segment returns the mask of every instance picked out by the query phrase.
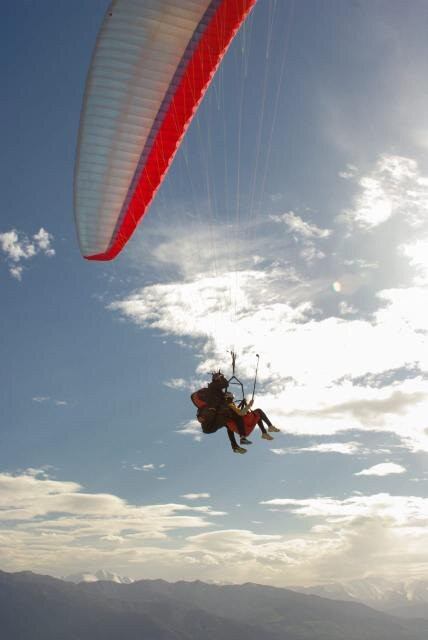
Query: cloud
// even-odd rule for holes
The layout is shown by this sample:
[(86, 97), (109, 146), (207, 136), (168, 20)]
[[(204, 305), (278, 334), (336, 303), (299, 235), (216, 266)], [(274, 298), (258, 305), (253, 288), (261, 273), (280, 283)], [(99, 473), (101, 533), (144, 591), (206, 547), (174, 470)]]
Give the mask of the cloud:
[(14, 262), (18, 262), (23, 259), (28, 259), (32, 257), (36, 254), (36, 248), (23, 233), (18, 238), (18, 232), (13, 229), (13, 230), (6, 232), (0, 234), (0, 247), (8, 259)]
[[(235, 581), (250, 580), (283, 586), (289, 584), (310, 584), (315, 582), (363, 577), (372, 571), (374, 565), (378, 574), (407, 578), (412, 575), (420, 577), (428, 573), (428, 556), (426, 552), (428, 512), (428, 499), (411, 496), (393, 496), (385, 493), (340, 499), (325, 497), (302, 499), (275, 499), (263, 501), (262, 505), (270, 509), (274, 505), (280, 509), (276, 514), (278, 528), (284, 531), (290, 527), (282, 525), (281, 515), (297, 518), (296, 526), (301, 530), (294, 534), (257, 534), (247, 529), (226, 529), (200, 533), (187, 537), (187, 555), (192, 557), (193, 564), (215, 578), (222, 575), (224, 581), (232, 574)], [(306, 522), (309, 527), (301, 531)]]
[(377, 374), (374, 374), (369, 372), (363, 376), (352, 378), (347, 378), (356, 386), (381, 388), (386, 387), (399, 380), (409, 380), (413, 378), (421, 378), (425, 377), (424, 372), (419, 368), (417, 364), (408, 363), (403, 366), (398, 368), (387, 370)]
[(320, 260), (325, 258), (325, 253), (320, 250), (311, 243), (307, 243), (307, 245), (301, 250), (300, 255), (307, 263), (311, 263), (316, 260)]
[[(411, 361), (422, 371), (428, 370), (428, 361), (424, 328), (424, 309), (428, 307), (428, 293), (415, 288), (384, 290), (377, 297), (383, 304), (370, 321), (353, 316), (345, 319), (330, 317), (316, 320), (310, 303), (297, 301), (293, 304), (288, 303), (285, 285), (283, 302), (276, 300), (276, 282), (268, 271), (264, 273), (240, 273), (239, 278), (238, 307), (224, 308), (218, 304), (229, 290), (227, 277), (200, 279), (196, 282), (152, 285), (109, 306), (142, 327), (155, 328), (167, 333), (205, 341), (205, 357), (198, 366), (199, 374), (217, 367), (230, 367), (226, 357), (232, 339), (240, 356), (238, 363), (240, 377), (251, 380), (254, 373), (254, 357), (255, 347), (263, 353), (259, 373), (259, 402), (277, 424), (294, 433), (330, 435), (345, 428), (384, 429), (398, 434), (413, 447), (427, 448), (424, 415), (428, 409), (428, 401), (425, 380), (408, 372), (411, 379), (393, 380), (381, 389), (371, 387), (367, 375), (380, 376), (392, 371), (405, 371)], [(200, 426), (195, 420), (178, 431), (200, 438)], [(260, 290), (265, 297), (265, 304), (256, 304), (256, 296), (260, 299)]]
[(185, 379), (181, 378), (173, 378), (168, 381), (164, 382), (165, 386), (166, 386), (172, 389), (184, 389), (188, 387), (188, 384)]
[[(215, 527), (217, 517), (227, 517), (226, 512), (213, 510), (209, 505), (193, 505), (177, 503), (134, 505), (113, 494), (86, 493), (79, 483), (52, 479), (46, 469), (32, 469), (16, 474), (0, 473), (0, 551), (3, 569), (13, 571), (24, 569), (61, 575), (78, 570), (94, 570), (100, 566), (108, 566), (113, 571), (139, 578), (197, 579), (239, 582), (253, 581), (283, 586), (288, 584), (307, 585), (324, 580), (361, 578), (375, 566), (378, 573), (400, 578), (428, 574), (428, 499), (416, 496), (396, 496), (385, 493), (338, 498), (323, 496), (308, 498), (281, 497), (263, 500), (258, 508), (262, 511), (275, 510), (270, 520), (273, 531), (266, 525), (267, 518), (257, 518), (253, 508), (248, 525), (265, 521), (263, 533), (256, 533), (247, 527)], [(209, 497), (205, 493), (183, 495), (190, 501)], [(291, 528), (285, 517), (294, 523)]]
[[(318, 242), (330, 243), (329, 230), (289, 212), (250, 226), (232, 247), (233, 231), (219, 225), (192, 228), (192, 238), (171, 222), (166, 233), (153, 226), (133, 255), (134, 262), (162, 273), (162, 282), (146, 284), (109, 304), (108, 309), (142, 328), (156, 330), (197, 350), (196, 380), (214, 368), (231, 369), (227, 353), (232, 347), (239, 353), (238, 372), (248, 389), (254, 376), (255, 353), (261, 353), (256, 400), (276, 424), (291, 433), (303, 435), (330, 435), (347, 430), (383, 431), (397, 434), (411, 450), (428, 450), (425, 416), (428, 410), (425, 374), (428, 370), (427, 332), (424, 313), (428, 305), (428, 291), (417, 278), (412, 279), (411, 267), (421, 267), (424, 249), (407, 240), (405, 230), (422, 238), (422, 221), (428, 219), (423, 197), (425, 179), (414, 160), (383, 154), (364, 177), (379, 181), (379, 189), (393, 200), (391, 217), (404, 223), (396, 235), (377, 231), (382, 225), (370, 218), (369, 191), (360, 174), (349, 221), (359, 233), (349, 235), (349, 228), (334, 225), (335, 244), (322, 249), (329, 260), (317, 261)], [(177, 430), (200, 440), (200, 426), (193, 420)], [(192, 387), (193, 380), (173, 379), (168, 384), (179, 388)], [(371, 219), (372, 247), (367, 251), (367, 225)], [(395, 263), (384, 266), (385, 250)], [(409, 268), (404, 280), (400, 268)], [(281, 227), (294, 232), (282, 234)], [(383, 381), (373, 386), (373, 380)]]
[(12, 277), (20, 281), (22, 280), (23, 267), (19, 266), (14, 266), (9, 268), (9, 271)]
[(385, 414), (399, 414), (404, 412), (408, 406), (412, 406), (426, 399), (427, 392), (420, 391), (413, 393), (406, 394), (401, 391), (394, 391), (387, 397), (378, 397), (371, 399), (365, 398), (361, 400), (346, 402), (334, 406), (328, 406), (317, 410), (311, 415), (325, 415), (329, 417), (334, 417), (338, 415), (350, 414), (362, 421), (368, 418), (369, 420), (376, 421), (378, 416), (385, 416)]
[(401, 245), (399, 248), (404, 255), (409, 258), (409, 262), (417, 271), (417, 276), (414, 282), (420, 286), (424, 286), (428, 284), (428, 238), (424, 237), (410, 243)]
[(322, 443), (316, 444), (306, 447), (291, 447), (275, 449), (271, 449), (272, 452), (277, 455), (295, 454), (308, 453), (336, 453), (346, 455), (354, 455), (360, 452), (361, 446), (359, 442), (348, 442), (344, 443), (336, 442), (332, 442), (328, 443)]
[(157, 469), (161, 469), (165, 468), (166, 464), (161, 464), (157, 465), (152, 463), (148, 463), (141, 465), (136, 464), (132, 463), (122, 462), (122, 466), (125, 468), (129, 468), (135, 471), (145, 471), (143, 472), (153, 471)]
[(343, 261), (344, 265), (349, 266), (355, 267), (360, 270), (363, 269), (376, 269), (380, 266), (378, 262), (371, 262), (365, 259), (361, 258), (356, 258), (352, 259), (346, 259)]
[(35, 396), (31, 399), (35, 402), (40, 404), (45, 403), (52, 404), (55, 406), (61, 407), (68, 406), (68, 402), (64, 400), (60, 400), (54, 399), (48, 396)]
[[(192, 232), (179, 220), (169, 219), (168, 225), (153, 225), (140, 234), (138, 243), (134, 243), (130, 257), (137, 267), (144, 265), (144, 270), (154, 269), (154, 278), (159, 282), (159, 272), (175, 280), (195, 281), (200, 277), (215, 277), (230, 271), (239, 272), (248, 270), (265, 261), (265, 257), (279, 250), (281, 243), (278, 238), (275, 246), (272, 245), (272, 239), (265, 224), (247, 224), (245, 241), (241, 238), (237, 242), (237, 229), (229, 223), (218, 225), (209, 224), (208, 220), (192, 223)], [(296, 277), (294, 270), (290, 267), (288, 272)], [(271, 223), (272, 227), (277, 226)]]
[(428, 211), (428, 203), (426, 197), (426, 178), (421, 173), (417, 161), (411, 158), (397, 155), (382, 154), (378, 160), (373, 170), (359, 179), (359, 184), (361, 191), (355, 198), (353, 206), (345, 211), (339, 219), (367, 230), (373, 229), (384, 223), (393, 216), (402, 216), (413, 226), (420, 227), (426, 219)]
[(360, 312), (351, 305), (345, 301), (341, 301), (339, 304), (339, 311), (341, 315), (346, 316), (356, 315)]
[(351, 164), (347, 164), (346, 167), (346, 171), (342, 171), (338, 174), (341, 178), (345, 179), (349, 179), (353, 178), (356, 174), (358, 170), (358, 169), (355, 165)]
[(6, 232), (0, 233), (0, 249), (5, 255), (6, 263), (9, 263), (9, 271), (12, 276), (19, 281), (22, 279), (23, 267), (17, 263), (23, 260), (27, 261), (33, 258), (38, 254), (41, 253), (49, 257), (53, 256), (55, 252), (51, 245), (53, 239), (52, 235), (42, 228), (30, 238), (25, 234), (14, 229)]
[(210, 493), (189, 493), (187, 494), (183, 494), (179, 497), (189, 500), (196, 500), (210, 497)]
[(54, 256), (55, 252), (51, 246), (51, 244), (53, 237), (52, 235), (42, 228), (32, 237), (38, 249), (42, 251), (45, 255), (50, 256)]
[[(118, 496), (102, 493), (85, 493), (79, 483), (54, 480), (44, 470), (32, 469), (18, 474), (0, 473), (0, 549), (5, 562), (2, 567), (14, 570), (29, 568), (52, 571), (60, 563), (66, 568), (73, 566), (73, 556), (78, 558), (83, 566), (86, 560), (96, 563), (104, 556), (107, 562), (122, 554), (132, 564), (132, 557), (137, 558), (141, 544), (150, 541), (167, 539), (171, 532), (186, 529), (198, 529), (212, 526), (209, 518), (225, 514), (208, 507), (193, 507), (189, 505), (172, 503), (139, 506), (130, 504)], [(56, 540), (54, 546), (43, 542), (44, 538)], [(120, 538), (120, 552), (117, 551), (116, 542)]]
[(299, 216), (290, 210), (280, 215), (272, 215), (271, 219), (275, 221), (284, 223), (290, 231), (307, 239), (318, 238), (326, 238), (331, 235), (331, 230), (327, 229), (322, 229), (313, 223), (306, 222)]
[(321, 229), (314, 223), (305, 221), (301, 217), (290, 211), (279, 215), (271, 215), (269, 219), (275, 222), (284, 224), (293, 235), (294, 238), (299, 241), (302, 248), (299, 248), (298, 256), (302, 261), (305, 266), (310, 266), (316, 261), (321, 260), (327, 256), (313, 241), (327, 238), (331, 235), (332, 231), (328, 229)]
[(371, 495), (356, 495), (349, 498), (341, 499), (326, 497), (317, 497), (304, 499), (282, 498), (277, 498), (266, 500), (259, 503), (271, 507), (281, 507), (301, 517), (308, 518), (316, 518), (321, 517), (325, 519), (327, 523), (344, 522), (349, 522), (356, 518), (367, 517), (382, 517), (391, 518), (397, 525), (408, 526), (422, 524), (428, 521), (428, 499), (415, 496), (394, 496), (387, 493), (380, 493)]
[(385, 476), (393, 474), (401, 474), (406, 472), (406, 468), (401, 465), (394, 463), (381, 463), (368, 468), (363, 470), (354, 474), (354, 475), (359, 476)]
[(202, 438), (202, 434), (201, 427), (200, 423), (196, 420), (191, 420), (183, 425), (181, 428), (176, 430), (176, 432), (182, 435), (186, 435), (191, 436), (194, 440), (199, 442)]

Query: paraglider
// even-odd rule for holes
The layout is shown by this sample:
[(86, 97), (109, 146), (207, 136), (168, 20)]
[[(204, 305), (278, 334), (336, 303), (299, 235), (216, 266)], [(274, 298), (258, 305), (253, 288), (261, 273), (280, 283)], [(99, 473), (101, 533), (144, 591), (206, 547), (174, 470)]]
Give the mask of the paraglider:
[[(248, 403), (244, 396), (238, 406), (234, 401), (234, 395), (227, 389), (231, 383), (240, 385), (243, 393), (243, 386), (241, 382), (235, 375), (235, 354), (231, 351), (232, 359), (233, 375), (228, 381), (220, 370), (212, 374), (212, 380), (207, 386), (196, 391), (191, 394), (191, 400), (197, 408), (197, 419), (201, 425), (202, 431), (206, 434), (212, 434), (225, 426), (232, 449), (235, 453), (244, 454), (248, 451), (240, 445), (247, 445), (253, 444), (248, 438), (257, 424), (262, 432), (262, 439), (273, 440), (269, 432), (280, 432), (279, 428), (274, 426), (264, 411), (260, 409), (252, 410), (257, 372), (257, 368), (253, 389), (253, 397)], [(236, 441), (235, 432), (241, 437), (239, 446)], [(268, 428), (264, 427), (265, 422)]]
[[(87, 260), (110, 260), (116, 257), (126, 244), (149, 207), (167, 172), (189, 125), (228, 47), (257, 0), (113, 0), (100, 29), (87, 78), (80, 121), (74, 179), (74, 213), (81, 253)], [(229, 383), (243, 385), (234, 375), (234, 353), (233, 358), (233, 376), (228, 382), (220, 372), (215, 373), (208, 387), (192, 394), (192, 400), (198, 408), (198, 418), (205, 433), (212, 433), (225, 426), (233, 449), (237, 453), (247, 452), (236, 443), (235, 433), (240, 435), (240, 444), (251, 444), (248, 437), (257, 423), (266, 439), (271, 439), (262, 424), (265, 419), (270, 430), (279, 430), (272, 426), (264, 412), (251, 410), (254, 396), (247, 406), (244, 397), (238, 407), (233, 397), (224, 395)]]
[(184, 135), (231, 41), (257, 0), (113, 0), (101, 26), (87, 79), (81, 117), (75, 166), (74, 199), (75, 218), (81, 252), (87, 260), (111, 260), (122, 250), (148, 208), (165, 176)]

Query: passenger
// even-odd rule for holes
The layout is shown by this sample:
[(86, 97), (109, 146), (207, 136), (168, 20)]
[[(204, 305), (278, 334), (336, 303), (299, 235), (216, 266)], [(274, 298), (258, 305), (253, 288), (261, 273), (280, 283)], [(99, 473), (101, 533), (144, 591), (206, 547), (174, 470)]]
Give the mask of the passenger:
[[(259, 414), (260, 418), (257, 423), (262, 433), (262, 439), (269, 440), (275, 439), (268, 432), (280, 432), (280, 429), (274, 426), (264, 411), (258, 408), (252, 411), (253, 399), (248, 402), (244, 399), (242, 408), (239, 408), (235, 403), (233, 394), (226, 391), (225, 396), (228, 408), (238, 416), (242, 417), (246, 415), (251, 411), (255, 413)], [(240, 444), (252, 444), (252, 442), (245, 437), (240, 437)], [(267, 431), (264, 425), (264, 421), (268, 427)]]

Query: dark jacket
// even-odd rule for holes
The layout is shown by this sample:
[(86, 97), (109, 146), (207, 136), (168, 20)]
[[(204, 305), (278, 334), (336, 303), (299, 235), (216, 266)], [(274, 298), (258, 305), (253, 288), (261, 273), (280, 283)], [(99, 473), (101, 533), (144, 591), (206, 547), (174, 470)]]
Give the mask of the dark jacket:
[(209, 383), (207, 387), (206, 392), (204, 398), (209, 408), (213, 408), (217, 410), (223, 407), (227, 407), (224, 391), (219, 386), (214, 383)]
[(205, 433), (212, 433), (216, 431), (221, 427), (226, 426), (226, 422), (231, 419), (232, 414), (227, 405), (223, 390), (218, 384), (210, 383), (206, 389), (203, 398), (206, 403), (205, 407), (201, 409), (199, 415), (203, 416), (204, 420), (202, 428)]

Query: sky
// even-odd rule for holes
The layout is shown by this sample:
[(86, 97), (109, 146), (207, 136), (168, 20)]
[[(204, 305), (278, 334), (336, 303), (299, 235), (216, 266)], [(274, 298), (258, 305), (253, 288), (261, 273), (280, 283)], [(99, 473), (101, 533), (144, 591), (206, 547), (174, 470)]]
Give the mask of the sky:
[[(131, 577), (305, 586), (375, 576), (397, 580), (428, 579), (428, 391), (427, 309), (428, 305), (428, 43), (426, 2), (314, 0), (299, 2), (260, 0), (232, 44), (147, 215), (121, 255), (111, 263), (87, 262), (79, 254), (73, 218), (73, 168), (84, 84), (96, 35), (108, 5), (105, 0), (45, 1), (21, 0), (3, 7), (0, 29), (2, 78), (0, 176), (1, 387), (0, 448), (0, 569), (7, 571), (29, 570), (59, 576), (102, 568)], [(202, 435), (189, 394), (208, 383), (213, 369), (231, 375), (230, 349), (237, 352), (236, 371), (250, 397), (258, 353), (260, 357), (255, 402), (282, 431), (266, 443), (255, 430), (246, 455), (233, 455), (224, 429), (213, 435)]]

